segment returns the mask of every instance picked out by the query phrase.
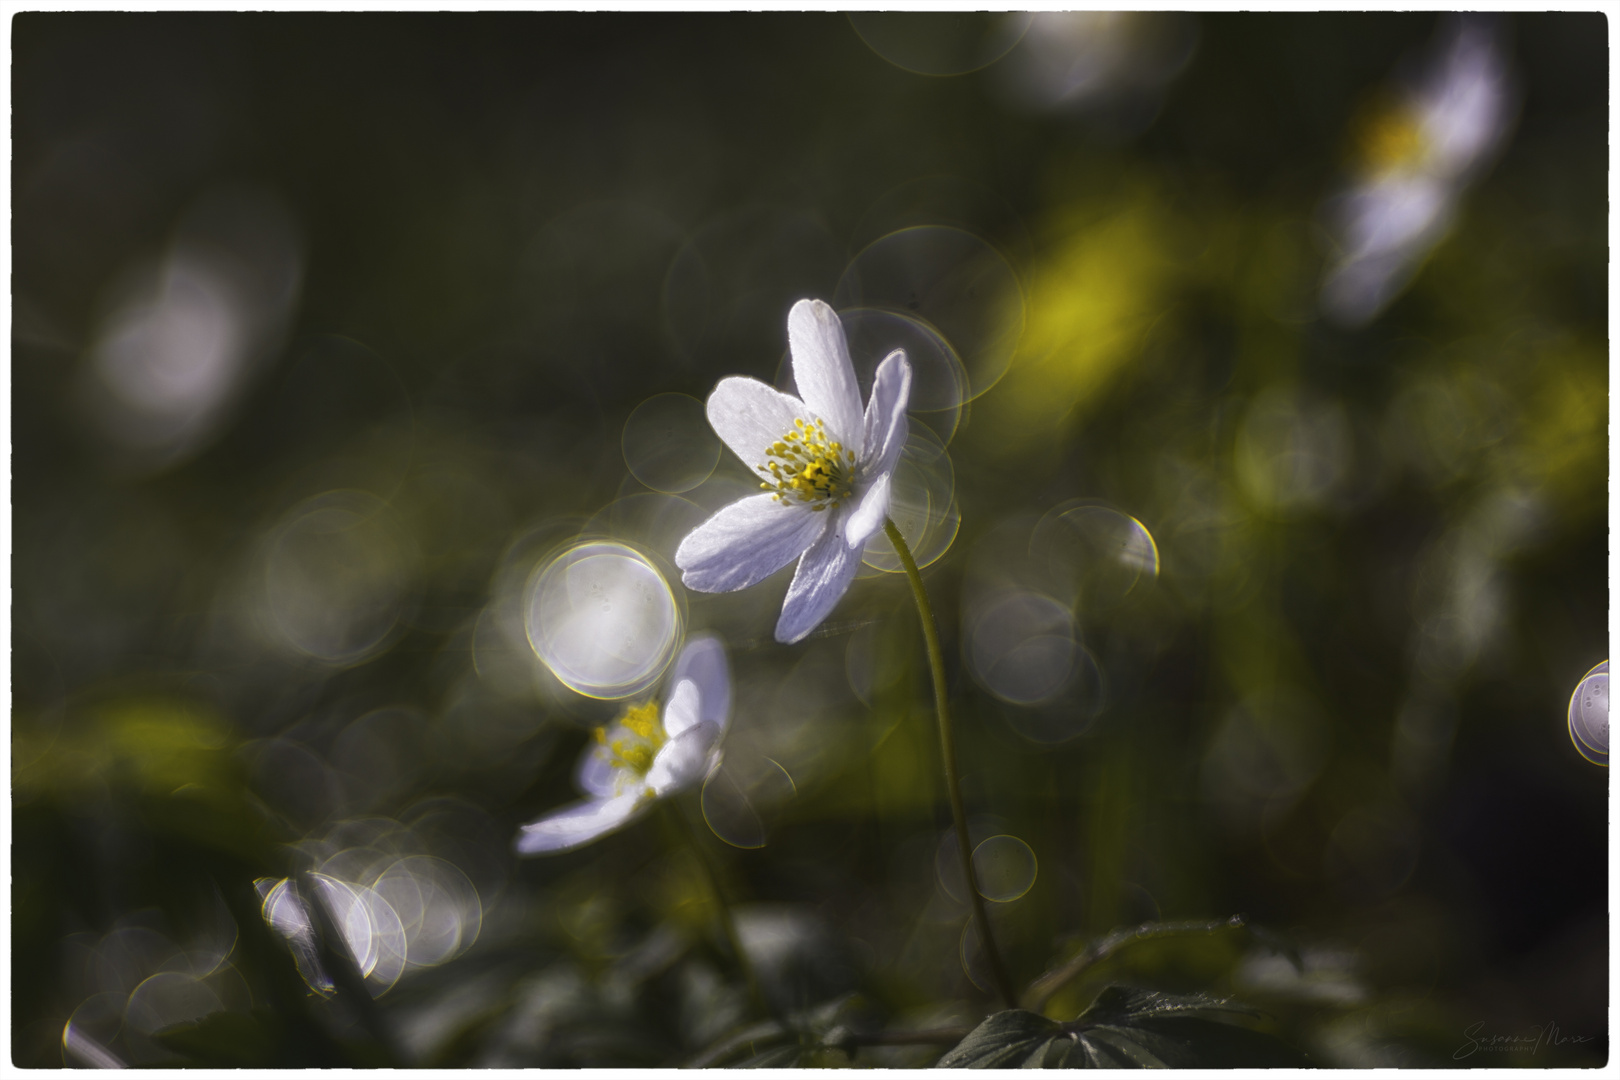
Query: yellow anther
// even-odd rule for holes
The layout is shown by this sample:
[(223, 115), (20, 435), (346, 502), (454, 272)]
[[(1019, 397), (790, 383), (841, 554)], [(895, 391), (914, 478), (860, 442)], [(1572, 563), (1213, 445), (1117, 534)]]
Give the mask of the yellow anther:
[(616, 740), (611, 744), (610, 749), (617, 765), (626, 766), (644, 776), (650, 768), (656, 753), (649, 745), (644, 743), (628, 744), (624, 741)]
[(619, 722), (642, 739), (651, 739), (658, 726), (658, 709), (656, 703), (648, 702), (643, 705), (628, 707)]
[(766, 457), (780, 459), (755, 466), (757, 470), (776, 482), (762, 485), (763, 490), (774, 490), (776, 502), (788, 496), (802, 503), (811, 503), (813, 510), (825, 509), (827, 505), (838, 506), (851, 492), (850, 476), (857, 457), (853, 450), (846, 450), (842, 443), (828, 439), (824, 421), (795, 418), (794, 428), (765, 450)]
[(604, 727), (596, 729), (593, 734), (596, 742), (606, 748), (610, 765), (615, 768), (628, 768), (640, 775), (645, 776), (666, 739), (656, 703), (647, 702), (640, 705), (628, 706), (619, 718), (612, 738)]

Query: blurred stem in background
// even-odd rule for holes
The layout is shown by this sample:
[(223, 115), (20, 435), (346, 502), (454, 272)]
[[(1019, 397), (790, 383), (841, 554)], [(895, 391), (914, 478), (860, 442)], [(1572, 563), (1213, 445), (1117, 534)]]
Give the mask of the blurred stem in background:
[(973, 866), (971, 842), (960, 786), (948, 709), (943, 657), (931, 604), (925, 591), (918, 567), (907, 543), (892, 520), (885, 518), (885, 531), (905, 569), (919, 613), (929, 662), (936, 706), (943, 764), (959, 854), (973, 913), (999, 998), (1005, 1008), (1016, 1008), (1016, 995), (995, 941)]
[(666, 801), (664, 807), (667, 816), (693, 853), (704, 874), (716, 907), (723, 932), (730, 950), (747, 983), (751, 1004), (757, 1012), (767, 1015), (775, 1015), (756, 976), (753, 966), (741, 941), (719, 872), (697, 833), (688, 821), (684, 812), (672, 801)]

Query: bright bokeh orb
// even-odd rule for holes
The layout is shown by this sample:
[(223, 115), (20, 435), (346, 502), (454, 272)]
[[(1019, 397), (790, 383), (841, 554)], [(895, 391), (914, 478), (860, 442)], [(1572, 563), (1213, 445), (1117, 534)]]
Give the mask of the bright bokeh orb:
[(1607, 766), (1608, 708), (1608, 661), (1605, 660), (1592, 669), (1582, 680), (1572, 695), (1569, 706), (1568, 723), (1571, 739), (1582, 756), (1595, 764)]
[(577, 543), (542, 566), (531, 580), (525, 598), (525, 620), (528, 639), (536, 655), (564, 685), (585, 696), (603, 699), (627, 698), (651, 687), (672, 660), (682, 638), (682, 614), (665, 576), (648, 558), (626, 545), (605, 541)]

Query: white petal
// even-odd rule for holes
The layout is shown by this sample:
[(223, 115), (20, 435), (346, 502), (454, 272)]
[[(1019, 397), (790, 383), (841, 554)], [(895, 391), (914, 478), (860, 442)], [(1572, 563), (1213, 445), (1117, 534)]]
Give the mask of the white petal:
[(662, 719), (666, 734), (672, 737), (678, 735), (699, 722), (700, 693), (696, 685), (691, 679), (679, 679), (673, 683), (673, 689), (668, 696)]
[(906, 413), (911, 385), (911, 368), (903, 350), (896, 350), (887, 356), (878, 368), (864, 418), (864, 436), (861, 465), (865, 477), (870, 478), (892, 470), (907, 439), (908, 429)]
[[(671, 737), (700, 721), (714, 722), (722, 731), (727, 727), (731, 697), (731, 680), (724, 647), (718, 638), (705, 635), (690, 639), (675, 663), (671, 679), (675, 689), (665, 710), (665, 730)], [(696, 696), (695, 705), (688, 718), (684, 713), (676, 718), (676, 698), (680, 696), (682, 684), (691, 684)]]
[(522, 827), (513, 843), (519, 855), (540, 855), (564, 852), (584, 845), (625, 825), (651, 804), (643, 789), (605, 800), (592, 800), (572, 805)]
[(614, 768), (606, 747), (596, 744), (589, 747), (581, 757), (576, 770), (576, 784), (585, 794), (599, 798), (607, 798), (614, 795), (618, 789), (620, 769)]
[(882, 525), (887, 515), (889, 505), (892, 473), (884, 473), (861, 495), (858, 503), (850, 513), (844, 527), (845, 543), (858, 552), (863, 550), (866, 542)]
[(772, 495), (764, 494), (748, 497), (723, 508), (684, 539), (675, 554), (675, 563), (683, 572), (683, 583), (699, 592), (730, 592), (752, 585), (778, 570), (806, 550), (826, 530), (828, 514), (813, 512), (806, 503), (777, 501)]
[(666, 743), (656, 756), (647, 774), (646, 781), (650, 789), (658, 796), (664, 796), (692, 786), (703, 778), (708, 769), (710, 753), (721, 735), (717, 724), (702, 722), (686, 730)]
[(801, 401), (753, 378), (728, 377), (720, 381), (708, 399), (706, 410), (711, 426), (737, 457), (754, 473), (758, 473), (757, 466), (768, 463), (765, 450), (794, 429), (795, 419), (810, 422), (814, 417)]
[(832, 528), (805, 553), (787, 593), (775, 634), (779, 642), (789, 644), (799, 641), (811, 632), (831, 611), (848, 587), (860, 562), (860, 551), (850, 547), (844, 538), (842, 528)]
[(833, 309), (819, 300), (800, 300), (789, 312), (788, 331), (795, 383), (805, 403), (831, 430), (833, 439), (852, 449), (862, 433), (860, 396), (842, 325)]

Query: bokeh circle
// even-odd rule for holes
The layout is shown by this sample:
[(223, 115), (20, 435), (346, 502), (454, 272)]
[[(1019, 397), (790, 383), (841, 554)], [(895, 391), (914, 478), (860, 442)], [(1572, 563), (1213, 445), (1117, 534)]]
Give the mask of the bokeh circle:
[(661, 393), (648, 398), (637, 405), (625, 422), (621, 442), (625, 463), (638, 482), (655, 491), (674, 494), (688, 491), (704, 483), (719, 462), (721, 444), (708, 423), (703, 403), (688, 395), (679, 393)]
[(602, 699), (630, 697), (649, 688), (669, 665), (682, 639), (682, 610), (661, 570), (647, 557), (627, 545), (608, 541), (589, 541), (573, 545), (537, 568), (526, 590), (524, 608), (527, 637), (536, 655), (564, 685), (585, 696)]

